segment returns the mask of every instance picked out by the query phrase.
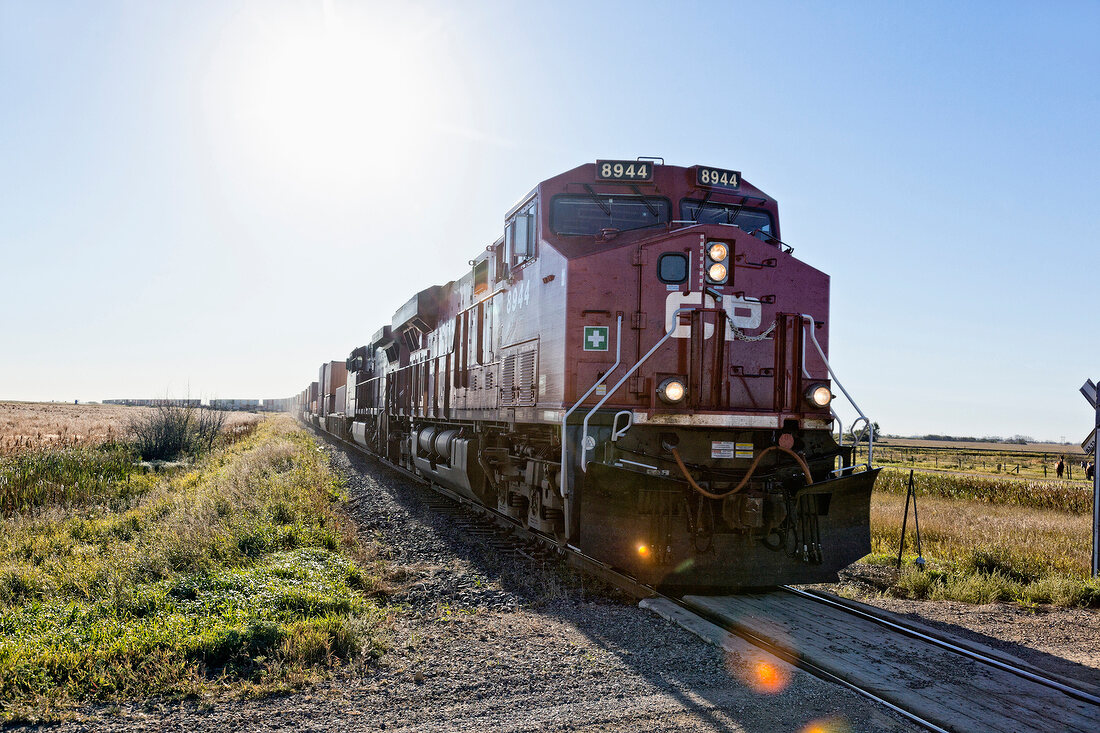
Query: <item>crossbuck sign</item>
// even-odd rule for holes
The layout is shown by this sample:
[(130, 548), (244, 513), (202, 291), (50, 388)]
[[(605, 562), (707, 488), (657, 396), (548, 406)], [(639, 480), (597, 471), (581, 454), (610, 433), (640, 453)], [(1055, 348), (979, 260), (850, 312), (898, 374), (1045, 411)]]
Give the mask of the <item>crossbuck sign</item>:
[(1081, 392), (1095, 411), (1094, 431), (1082, 444), (1086, 451), (1093, 453), (1094, 468), (1093, 487), (1093, 539), (1091, 573), (1094, 578), (1100, 574), (1100, 440), (1096, 440), (1100, 433), (1100, 401), (1098, 397), (1097, 386), (1090, 378), (1081, 388)]

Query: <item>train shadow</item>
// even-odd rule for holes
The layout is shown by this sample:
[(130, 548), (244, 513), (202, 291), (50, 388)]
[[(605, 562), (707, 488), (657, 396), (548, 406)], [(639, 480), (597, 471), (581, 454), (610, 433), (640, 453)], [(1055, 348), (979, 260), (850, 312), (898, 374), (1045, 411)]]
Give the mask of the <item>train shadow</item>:
[[(447, 606), (446, 612), (461, 611), (464, 602), (484, 608), (487, 597), (503, 611), (523, 609), (576, 631), (613, 663), (606, 668), (577, 672), (576, 684), (607, 691), (607, 704), (613, 708), (622, 697), (647, 689), (657, 706), (692, 723), (692, 730), (829, 730), (830, 721), (843, 723), (839, 729), (898, 730), (911, 729), (862, 700), (839, 702), (834, 687), (780, 665), (773, 665), (750, 653), (730, 653), (706, 643), (672, 622), (638, 607), (635, 600), (599, 581), (574, 571), (558, 558), (542, 560), (487, 550), (485, 537), (469, 537), (453, 522), (439, 520), (439, 495), (396, 469), (322, 432), (317, 433), (334, 451), (347, 458), (349, 468), (373, 479), (357, 490), (382, 490), (431, 542), (467, 568), (466, 575), (485, 579), (485, 590), (472, 591), (468, 584), (448, 588), (445, 577), (427, 598), (416, 594), (421, 585), (397, 590), (389, 601), (413, 614), (429, 616)], [(378, 527), (375, 520), (353, 510), (352, 516), (369, 529)], [(391, 560), (398, 562), (415, 559), (394, 547)], [(352, 492), (351, 502), (366, 503)], [(575, 652), (571, 648), (561, 648), (563, 655)], [(854, 710), (854, 719), (841, 720)], [(498, 587), (504, 594), (491, 595)]]

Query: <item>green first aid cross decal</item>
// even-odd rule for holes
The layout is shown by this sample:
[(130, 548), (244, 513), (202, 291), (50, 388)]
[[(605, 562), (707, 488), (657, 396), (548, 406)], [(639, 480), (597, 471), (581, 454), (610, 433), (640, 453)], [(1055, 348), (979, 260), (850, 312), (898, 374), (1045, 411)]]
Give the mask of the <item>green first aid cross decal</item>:
[(584, 326), (584, 336), (583, 351), (609, 351), (609, 326)]

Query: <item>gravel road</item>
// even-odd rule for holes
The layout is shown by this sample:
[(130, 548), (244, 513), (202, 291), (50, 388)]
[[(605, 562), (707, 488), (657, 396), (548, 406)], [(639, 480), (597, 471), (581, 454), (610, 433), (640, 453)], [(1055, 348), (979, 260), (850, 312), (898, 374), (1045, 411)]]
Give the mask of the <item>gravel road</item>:
[(296, 694), (256, 700), (231, 699), (165, 704), (148, 701), (119, 708), (89, 710), (86, 719), (55, 726), (50, 730), (152, 730), (437, 731), (624, 730), (655, 731), (901, 731), (914, 729), (884, 708), (795, 670), (764, 681), (765, 693), (751, 673), (759, 662), (741, 654), (729, 655), (597, 583), (566, 571), (557, 560), (541, 561), (498, 551), (489, 539), (467, 536), (455, 517), (432, 508), (440, 501), (427, 489), (341, 446), (325, 445), (336, 468), (348, 477), (351, 511), (365, 541), (377, 543), (386, 557), (396, 619), (388, 651), (376, 664), (337, 671), (333, 678)]

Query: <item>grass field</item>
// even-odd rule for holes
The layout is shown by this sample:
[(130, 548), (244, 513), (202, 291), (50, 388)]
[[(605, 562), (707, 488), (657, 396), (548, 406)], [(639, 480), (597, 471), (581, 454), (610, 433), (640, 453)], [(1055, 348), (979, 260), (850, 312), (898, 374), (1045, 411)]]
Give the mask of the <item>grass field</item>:
[[(1091, 551), (1091, 490), (1078, 482), (1033, 480), (999, 477), (915, 472), (917, 493), (923, 554), (929, 565), (923, 573), (912, 565), (916, 553), (912, 514), (907, 533), (906, 565), (888, 592), (911, 598), (947, 599), (981, 603), (998, 600), (1080, 606), (1100, 606), (1100, 583), (1089, 579)], [(909, 471), (885, 468), (872, 497), (871, 525), (873, 554), (863, 562), (888, 565), (896, 561)]]
[(1061, 454), (1074, 455), (1082, 453), (1079, 445), (1043, 442), (1013, 443), (975, 440), (934, 440), (930, 439), (889, 437), (875, 440), (885, 446), (919, 448), (941, 448), (970, 451), (975, 450), (983, 450), (996, 451), (1010, 454), (1022, 452), (1029, 453), (1042, 453), (1056, 456)]
[[(23, 451), (82, 446), (93, 446), (121, 439), (128, 423), (136, 417), (154, 412), (153, 408), (87, 404), (8, 402), (0, 401), (0, 456)], [(250, 413), (228, 413), (226, 425), (231, 428), (257, 420), (257, 415)]]
[(181, 469), (125, 476), (104, 475), (88, 495), (54, 496), (0, 519), (0, 719), (57, 719), (88, 700), (108, 701), (143, 695), (190, 696), (225, 690), (256, 695), (295, 686), (324, 674), (334, 664), (379, 653), (384, 639), (385, 613), (369, 597), (376, 587), (375, 562), (341, 509), (342, 485), (311, 438), (284, 415), (265, 420)]
[[(875, 446), (876, 463), (898, 467), (951, 472), (1014, 476), (1039, 479), (1057, 479), (1055, 465), (1059, 456), (1042, 453), (979, 451), (954, 449), (900, 448)], [(1063, 479), (1085, 482), (1085, 473), (1081, 465), (1084, 455), (1079, 453), (1065, 456)]]

